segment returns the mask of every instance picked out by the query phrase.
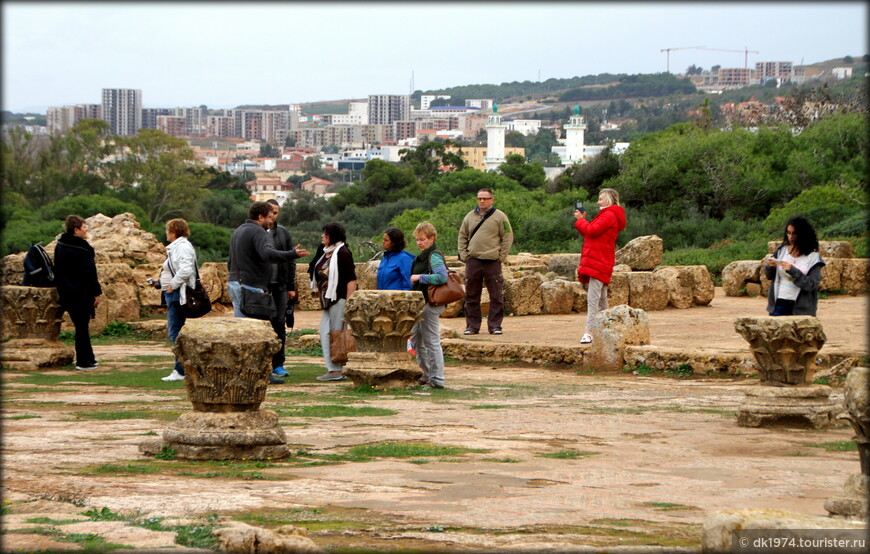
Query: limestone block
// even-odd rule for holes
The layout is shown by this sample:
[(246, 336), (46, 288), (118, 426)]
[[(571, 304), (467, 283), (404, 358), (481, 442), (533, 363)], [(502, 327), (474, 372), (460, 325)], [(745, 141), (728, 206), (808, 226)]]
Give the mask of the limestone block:
[(154, 307), (162, 305), (162, 291), (147, 284), (146, 280), (149, 276), (158, 281), (161, 272), (162, 264), (158, 263), (149, 263), (137, 266), (131, 270), (133, 283), (136, 285), (141, 306)]
[(572, 312), (574, 305), (574, 292), (569, 282), (562, 280), (557, 280), (553, 281), (548, 281), (541, 284), (542, 308), (542, 313), (549, 314), (563, 314)]
[[(732, 536), (735, 531), (755, 529), (773, 529), (782, 530), (784, 537), (794, 537), (796, 541), (800, 537), (801, 530), (830, 530), (830, 534), (824, 533), (827, 538), (839, 538), (841, 529), (865, 529), (865, 523), (825, 517), (812, 516), (765, 508), (746, 508), (733, 510), (720, 510), (707, 517), (703, 524), (701, 543), (702, 553), (728, 553), (733, 551)], [(814, 534), (812, 538), (820, 538)]]
[(632, 271), (631, 267), (629, 265), (625, 264), (615, 264), (613, 270), (615, 272), (628, 272)]
[(547, 266), (548, 270), (554, 272), (560, 276), (570, 281), (577, 281), (577, 276), (576, 271), (579, 266), (580, 254), (555, 254), (550, 256), (547, 262)]
[[(134, 281), (133, 272), (130, 266), (124, 263), (111, 263), (107, 264), (97, 264), (97, 274), (103, 292), (100, 303), (95, 310), (95, 316), (90, 323), (90, 334), (100, 334), (108, 324), (116, 320), (121, 321), (128, 321), (138, 319), (140, 315), (139, 288)], [(70, 330), (74, 329), (68, 313), (65, 313), (62, 330)]]
[(868, 268), (870, 268), (870, 259), (862, 258), (851, 258), (844, 261), (841, 277), (841, 287), (849, 294), (856, 294), (870, 292), (870, 283), (868, 283)]
[(761, 316), (759, 317), (740, 317), (735, 320), (735, 329), (750, 345), (750, 349), (758, 364), (762, 384), (776, 386), (805, 384), (813, 372), (817, 354), (827, 340), (819, 320), (811, 316)]
[[(121, 263), (131, 267), (147, 263), (161, 263), (165, 260), (166, 252), (165, 246), (151, 233), (141, 229), (133, 214), (129, 213), (123, 213), (110, 218), (102, 214), (96, 214), (86, 219), (89, 228), (88, 232), (89, 236), (88, 241), (95, 251), (95, 260), (97, 264)], [(46, 245), (46, 251), (53, 257), (56, 240)], [(195, 237), (191, 237), (194, 243)]]
[(271, 368), (271, 357), (280, 347), (280, 342), (268, 321), (245, 318), (201, 318), (187, 321), (178, 336), (173, 351), (183, 366), (186, 374), (185, 384), (189, 397), (196, 411), (255, 411), (264, 398)]
[(573, 311), (578, 312), (587, 312), (587, 292), (583, 284), (579, 282), (571, 282), (570, 285), (573, 296)]
[(842, 286), (841, 280), (844, 266), (846, 265), (847, 259), (834, 258), (832, 259), (825, 259), (825, 265), (821, 269), (822, 278), (819, 287), (819, 291), (829, 292), (838, 291)]
[(423, 376), (423, 372), (418, 365), (413, 362), (409, 352), (352, 352), (348, 354), (348, 362), (343, 366), (342, 373), (356, 386), (366, 385), (382, 389), (404, 388), (419, 385), (418, 379)]
[(663, 255), (663, 242), (661, 238), (656, 235), (636, 237), (630, 241), (622, 248), (616, 252), (616, 263), (629, 265), (633, 271), (644, 270), (651, 270), (661, 263)]
[(296, 309), (302, 311), (308, 311), (315, 310), (319, 311), (322, 309), (317, 295), (311, 291), (310, 284), (311, 279), (308, 273), (308, 264), (297, 263), (296, 268), (297, 273), (296, 278), (298, 303)]
[(535, 256), (529, 253), (521, 253), (516, 255), (509, 255), (503, 265), (511, 270), (518, 269), (521, 267), (542, 266), (546, 266), (547, 264), (546, 260), (542, 257)]
[(540, 314), (543, 306), (541, 291), (541, 286), (543, 282), (543, 276), (537, 273), (533, 273), (517, 279), (505, 279), (504, 284), (504, 297), (505, 313), (511, 315), (535, 315)]
[(747, 297), (753, 298), (758, 297), (761, 293), (761, 287), (760, 283), (746, 283), (745, 288), (745, 292)]
[[(819, 241), (819, 252), (821, 256), (826, 262), (830, 259), (837, 258), (855, 258), (853, 246), (847, 241)], [(773, 254), (778, 247), (783, 244), (781, 241), (769, 241), (767, 244), (768, 254)]]
[(627, 274), (629, 283), (629, 300), (628, 304), (633, 307), (648, 311), (658, 310), (662, 310), (667, 307), (669, 300), (669, 292), (666, 281), (658, 277), (657, 274), (650, 271), (634, 271)]
[(858, 446), (862, 474), (866, 476), (870, 475), (870, 435), (870, 385), (870, 370), (866, 367), (856, 367), (849, 371), (844, 386), (844, 402), (847, 413), (846, 417), (855, 431), (855, 440)]
[(23, 261), (26, 255), (26, 252), (11, 254), (2, 258), (2, 265), (0, 265), (0, 272), (2, 272), (2, 281), (0, 281), (0, 285), (4, 286), (11, 285), (20, 285), (23, 281)]
[(759, 265), (759, 281), (761, 289), (760, 296), (767, 297), (771, 285), (771, 281), (767, 278), (765, 273), (763, 269), (764, 263), (762, 260)]
[(5, 367), (26, 370), (36, 370), (42, 368), (63, 366), (73, 362), (73, 350), (59, 341), (58, 337), (61, 329), (60, 305), (56, 289), (47, 287), (28, 287), (11, 285), (0, 288), (0, 310), (3, 314), (0, 318), (0, 338), (4, 341), (0, 356)]
[(252, 526), (239, 522), (231, 522), (229, 526), (218, 529), (212, 533), (218, 538), (218, 546), (221, 551), (237, 554), (260, 554), (273, 553), (277, 554), (316, 553), (326, 552), (306, 536), (304, 530), (290, 525), (284, 525), (272, 530)]
[(584, 356), (584, 367), (601, 371), (619, 371), (624, 365), (624, 350), (627, 345), (645, 345), (650, 343), (649, 319), (645, 311), (624, 305), (620, 305), (600, 312), (594, 318), (592, 325), (591, 333), (594, 339), (589, 349)]
[(379, 266), (380, 260), (355, 263), (355, 270), (357, 278), (357, 286), (358, 290), (377, 290), (377, 271)]
[(232, 303), (227, 286), (228, 280), (228, 267), (226, 263), (222, 262), (205, 262), (199, 269), (200, 279), (203, 285), (208, 292), (211, 303), (219, 302), (225, 304), (230, 304)]
[(748, 389), (745, 393), (745, 400), (739, 405), (737, 413), (737, 425), (743, 427), (789, 427), (822, 429), (830, 426), (840, 409), (838, 404), (829, 399), (831, 388), (823, 385), (810, 385), (802, 387), (761, 386)]
[(708, 269), (705, 265), (695, 265), (693, 266), (682, 266), (693, 275), (693, 301), (695, 305), (702, 306), (710, 305), (715, 295), (715, 285)]
[[(686, 271), (684, 267), (680, 266), (661, 266), (654, 269), (653, 275), (663, 283), (667, 293), (667, 303), (675, 308), (682, 309), (691, 307), (694, 303), (694, 293), (693, 289), (694, 281), (694, 276), (691, 271)], [(643, 308), (643, 306), (634, 306), (639, 307)]]
[(523, 265), (503, 268), (504, 278), (507, 279), (517, 279), (533, 273), (543, 275), (548, 272), (547, 266), (542, 264), (538, 264), (536, 265)]
[(742, 289), (744, 289), (746, 282), (760, 282), (760, 273), (761, 263), (757, 260), (741, 260), (732, 262), (723, 268), (722, 273), (722, 284), (724, 291), (727, 296), (739, 296), (743, 295)]
[(286, 437), (283, 430), (278, 424), (277, 414), (270, 409), (244, 412), (227, 412), (221, 413), (192, 411), (184, 413), (164, 431), (163, 437), (166, 442), (198, 446), (245, 446), (282, 445), (286, 443)]
[(630, 298), (629, 277), (632, 272), (614, 272), (611, 277), (611, 280), (608, 286), (608, 306), (628, 305)]

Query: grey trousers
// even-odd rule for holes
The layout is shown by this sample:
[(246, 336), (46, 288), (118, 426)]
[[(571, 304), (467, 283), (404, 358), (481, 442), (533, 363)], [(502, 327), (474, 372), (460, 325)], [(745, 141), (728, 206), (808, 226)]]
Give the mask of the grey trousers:
[(340, 330), (342, 327), (342, 323), (346, 301), (345, 299), (340, 299), (327, 309), (323, 309), (319, 330), (321, 345), (323, 351), (325, 364), (327, 371), (331, 371), (342, 372), (343, 365), (332, 362), (330, 350), (330, 336), (329, 331), (334, 330)]
[(607, 286), (601, 281), (594, 278), (590, 277), (587, 294), (587, 310), (586, 331), (590, 332), (592, 327), (592, 323), (596, 314), (600, 311), (608, 309)]
[(444, 361), (440, 335), (440, 316), (447, 306), (432, 306), (427, 303), (419, 321), (415, 323), (412, 329), (412, 339), (416, 352), (417, 362), (432, 385), (444, 386)]

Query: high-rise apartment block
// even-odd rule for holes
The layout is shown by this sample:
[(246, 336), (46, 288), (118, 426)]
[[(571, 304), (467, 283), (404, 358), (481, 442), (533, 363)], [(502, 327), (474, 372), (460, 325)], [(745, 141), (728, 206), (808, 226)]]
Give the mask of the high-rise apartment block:
[(793, 76), (793, 69), (792, 62), (760, 62), (756, 63), (755, 74), (755, 78), (762, 83), (769, 79), (776, 79), (782, 81), (790, 81)]
[(184, 118), (186, 127), (184, 134), (188, 136), (202, 136), (205, 132), (207, 125), (207, 109), (204, 107), (174, 108), (174, 116)]
[(102, 89), (102, 117), (110, 126), (110, 133), (125, 136), (135, 135), (142, 126), (142, 91), (138, 89)]
[(49, 133), (54, 134), (62, 134), (68, 131), (83, 119), (101, 119), (101, 106), (97, 104), (77, 104), (77, 105), (57, 107), (48, 107), (46, 115), (46, 123)]
[(370, 124), (379, 124), (388, 125), (400, 120), (408, 120), (410, 117), (410, 95), (370, 95), (368, 105), (368, 119)]
[(142, 113), (141, 128), (152, 129), (158, 129), (158, 116), (170, 116), (174, 115), (174, 110), (170, 108), (142, 108)]

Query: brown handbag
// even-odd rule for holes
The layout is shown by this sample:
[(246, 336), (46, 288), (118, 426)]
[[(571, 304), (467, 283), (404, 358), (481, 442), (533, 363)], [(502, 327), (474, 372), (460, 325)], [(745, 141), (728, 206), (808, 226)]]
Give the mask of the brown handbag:
[(461, 279), (455, 271), (448, 270), (448, 277), (447, 282), (443, 285), (429, 285), (428, 292), (429, 304), (435, 306), (446, 305), (464, 298), (465, 294)]
[(339, 330), (332, 330), (329, 332), (330, 346), (330, 357), (332, 362), (337, 363), (346, 363), (348, 360), (348, 353), (356, 351), (355, 339), (350, 329), (344, 328)]

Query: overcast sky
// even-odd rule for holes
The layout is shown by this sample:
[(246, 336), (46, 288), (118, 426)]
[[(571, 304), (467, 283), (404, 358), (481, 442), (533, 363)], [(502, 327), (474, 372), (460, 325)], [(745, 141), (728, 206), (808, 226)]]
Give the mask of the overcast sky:
[(101, 88), (141, 88), (145, 107), (207, 106), (218, 109), (245, 104), (275, 104), (359, 98), (372, 94), (407, 94), (414, 74), (414, 89), (426, 90), (462, 85), (574, 77), (602, 73), (653, 73), (666, 71), (667, 56), (661, 49), (700, 46), (738, 51), (671, 50), (670, 72), (683, 72), (689, 65), (743, 67), (746, 48), (760, 52), (748, 54), (750, 68), (759, 61), (817, 62), (848, 55), (858, 58), (867, 53), (866, 2), (690, 3), (504, 2), (470, 3), (448, 2), (258, 3), (210, 2), (40, 3), (2, 2), (2, 106), (4, 110), (45, 112), (45, 107), (100, 102)]

